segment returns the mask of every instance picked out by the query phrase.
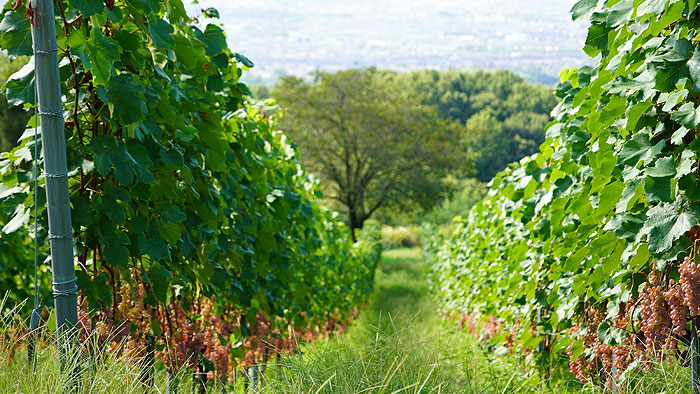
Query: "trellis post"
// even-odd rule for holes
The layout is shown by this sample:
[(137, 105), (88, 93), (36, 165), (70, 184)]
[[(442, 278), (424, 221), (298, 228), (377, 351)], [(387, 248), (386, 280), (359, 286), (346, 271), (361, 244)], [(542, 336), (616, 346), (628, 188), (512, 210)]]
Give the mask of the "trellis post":
[(32, 33), (35, 57), (35, 78), (38, 95), (38, 111), (41, 123), (41, 136), (43, 151), (49, 234), (53, 280), (53, 292), (61, 369), (64, 373), (67, 365), (71, 370), (71, 375), (77, 372), (77, 360), (75, 359), (77, 315), (77, 289), (74, 265), (71, 217), (63, 112), (61, 95), (53, 0), (31, 0), (33, 8), (33, 22)]

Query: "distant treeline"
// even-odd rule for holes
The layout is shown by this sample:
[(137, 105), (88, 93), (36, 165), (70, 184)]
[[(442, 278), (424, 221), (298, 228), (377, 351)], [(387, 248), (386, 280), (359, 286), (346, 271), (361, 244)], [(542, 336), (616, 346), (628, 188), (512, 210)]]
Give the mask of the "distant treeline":
[[(544, 140), (544, 127), (551, 119), (549, 113), (558, 102), (551, 87), (529, 83), (522, 77), (510, 71), (445, 71), (423, 70), (406, 73), (382, 70), (377, 72), (390, 76), (385, 81), (395, 83), (401, 88), (420, 98), (423, 104), (434, 106), (442, 117), (460, 121), (466, 128), (464, 137), (472, 146), (477, 179), (485, 183), (509, 164), (538, 151), (538, 147)], [(251, 89), (257, 99), (275, 98), (283, 108), (293, 108), (293, 104), (285, 101), (291, 90), (303, 80), (295, 77), (285, 76), (274, 86), (255, 85)], [(294, 117), (296, 113), (287, 111), (286, 116)]]
[[(299, 145), (302, 161), (326, 183), (330, 199), (340, 203), (336, 208), (352, 211), (347, 202), (354, 198), (366, 204), (365, 213), (376, 205), (373, 201), (381, 198), (382, 207), (377, 214), (390, 217), (411, 212), (414, 221), (442, 221), (464, 212), (481, 196), (485, 183), (509, 164), (538, 151), (544, 139), (544, 127), (551, 119), (549, 113), (557, 102), (552, 88), (526, 82), (523, 78), (510, 71), (478, 72), (423, 70), (405, 73), (368, 68), (330, 73), (318, 72), (305, 79), (286, 75), (271, 87), (260, 85), (251, 88), (257, 98), (274, 98), (284, 111), (280, 127)], [(392, 179), (391, 183), (380, 179), (366, 192), (357, 189), (363, 184), (342, 184), (356, 171), (327, 159), (335, 154), (342, 157), (344, 145), (353, 146), (366, 139), (372, 134), (372, 140), (390, 150), (387, 144), (400, 138), (422, 145), (431, 140), (434, 158), (430, 158), (430, 152), (423, 152), (423, 172), (399, 172), (386, 170), (378, 176), (406, 178), (407, 185)], [(428, 123), (445, 122), (440, 125), (448, 134), (433, 130), (422, 132), (403, 125), (378, 125), (399, 118), (399, 107), (393, 117), (387, 117), (387, 103), (409, 109), (415, 122), (425, 123), (416, 119), (415, 114), (424, 114)], [(331, 141), (339, 150), (318, 155)], [(404, 159), (414, 153), (382, 152)], [(395, 189), (394, 199), (390, 193), (385, 197), (376, 190)], [(355, 128), (373, 129), (374, 133), (361, 132)], [(378, 161), (368, 157), (363, 162)], [(470, 178), (481, 182), (465, 182)], [(418, 191), (415, 183), (421, 183)]]
[(558, 102), (551, 88), (526, 82), (523, 78), (509, 71), (486, 72), (482, 71), (472, 72), (423, 70), (409, 73), (395, 73), (397, 83), (419, 96), (423, 97), (423, 103), (434, 106), (442, 116), (459, 121), (466, 127), (465, 139), (471, 148), (476, 169), (476, 178), (483, 182), (490, 181), (494, 175), (509, 164), (538, 151), (539, 146), (544, 140), (544, 127), (551, 119), (549, 113)]

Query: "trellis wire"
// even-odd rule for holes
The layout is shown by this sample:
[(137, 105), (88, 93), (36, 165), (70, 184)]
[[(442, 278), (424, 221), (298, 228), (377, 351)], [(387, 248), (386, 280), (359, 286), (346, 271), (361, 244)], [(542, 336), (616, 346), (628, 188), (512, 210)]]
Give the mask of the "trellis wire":
[(691, 375), (692, 383), (691, 381), (692, 390), (693, 394), (700, 394), (700, 342), (698, 336), (697, 321), (695, 317), (691, 321), (691, 347), (690, 351), (691, 355)]
[[(36, 82), (36, 56), (37, 52), (34, 35), (34, 29), (32, 29), (33, 46), (34, 56), (34, 70), (35, 74), (34, 83), (34, 153), (33, 161), (34, 193), (34, 306), (30, 320), (30, 329), (32, 333), (31, 342), (29, 348), (29, 356), (33, 373), (36, 373), (36, 368), (37, 358), (36, 354), (37, 348), (37, 330), (39, 325), (42, 309), (40, 302), (40, 290), (38, 282), (38, 158), (39, 154), (38, 149), (39, 142), (38, 141), (38, 94)], [(32, 12), (36, 11), (33, 3), (30, 3), (32, 7)]]

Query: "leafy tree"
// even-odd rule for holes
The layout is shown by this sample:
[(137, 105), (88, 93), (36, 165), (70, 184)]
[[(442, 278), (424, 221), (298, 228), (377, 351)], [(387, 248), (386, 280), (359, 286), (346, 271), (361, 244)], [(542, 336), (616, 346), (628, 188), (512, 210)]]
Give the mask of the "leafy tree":
[(281, 121), (281, 126), (298, 143), (302, 159), (307, 167), (322, 178), (329, 198), (342, 206), (347, 213), (350, 226), (353, 230), (357, 229), (381, 207), (394, 204), (416, 204), (427, 209), (436, 203), (444, 189), (440, 180), (445, 173), (454, 170), (458, 172), (469, 170), (469, 163), (459, 159), (458, 140), (464, 132), (457, 122), (440, 117), (436, 109), (403, 90), (394, 80), (394, 74), (370, 69), (340, 71), (336, 73), (316, 72), (311, 83), (295, 77), (284, 77), (271, 93), (288, 113)]

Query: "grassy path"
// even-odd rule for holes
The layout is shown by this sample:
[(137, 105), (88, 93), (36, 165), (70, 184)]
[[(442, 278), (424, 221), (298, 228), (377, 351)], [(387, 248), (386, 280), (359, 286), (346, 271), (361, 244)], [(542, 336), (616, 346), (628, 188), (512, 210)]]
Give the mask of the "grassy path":
[(409, 249), (395, 249), (384, 252), (376, 274), (375, 287), (367, 305), (361, 313), (361, 324), (356, 324), (352, 326), (348, 334), (355, 335), (371, 331), (372, 326), (386, 332), (390, 332), (397, 329), (409, 328), (416, 335), (423, 336), (440, 331), (441, 320), (430, 294), (426, 277), (420, 249), (416, 248)]
[(285, 361), (284, 365), (271, 368), (267, 374), (266, 393), (340, 394), (371, 393), (375, 394), (422, 393), (463, 393), (456, 388), (464, 386), (456, 369), (445, 368), (440, 349), (432, 340), (425, 340), (429, 333), (442, 332), (437, 327), (440, 321), (426, 283), (420, 248), (391, 250), (384, 253), (376, 274), (374, 291), (358, 319), (354, 321), (343, 335), (313, 344), (302, 349), (302, 353)]
[(437, 393), (446, 394), (555, 392), (538, 388), (538, 377), (526, 374), (521, 366), (503, 357), (495, 356), (478, 345), (467, 335), (442, 320), (430, 295), (420, 248), (386, 250), (377, 271), (374, 291), (360, 316), (343, 335), (305, 347), (301, 354), (285, 360), (284, 364), (269, 368), (264, 392), (275, 393), (314, 394), (357, 394), (361, 393), (384, 394), (420, 394)]

